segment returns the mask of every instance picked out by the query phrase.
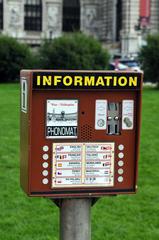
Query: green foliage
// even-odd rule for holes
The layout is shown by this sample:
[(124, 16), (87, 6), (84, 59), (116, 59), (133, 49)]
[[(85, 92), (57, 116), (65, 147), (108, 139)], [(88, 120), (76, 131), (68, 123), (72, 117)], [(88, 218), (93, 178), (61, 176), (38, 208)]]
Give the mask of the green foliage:
[(159, 34), (156, 35), (149, 35), (147, 38), (147, 45), (142, 47), (139, 55), (139, 59), (142, 65), (142, 69), (144, 70), (145, 76), (145, 81), (150, 82), (157, 83), (159, 87)]
[(18, 42), (14, 39), (10, 37), (6, 36), (0, 36), (0, 82), (12, 82), (16, 81), (19, 76), (19, 73), (21, 69), (25, 68), (29, 68), (33, 66), (34, 59), (28, 46), (24, 44)]
[[(159, 91), (146, 89), (143, 93), (143, 105), (142, 128), (139, 168), (139, 174), (138, 191), (136, 195), (124, 195), (116, 197), (105, 197), (99, 200), (92, 208), (92, 240), (159, 240), (159, 193), (158, 189), (159, 169), (159, 158), (158, 153), (159, 139), (158, 135), (159, 129), (158, 121), (159, 111)], [(59, 240), (59, 209), (49, 200), (45, 198), (30, 198), (25, 195), (20, 188), (19, 179), (19, 84), (0, 84), (0, 107), (1, 111), (0, 132), (0, 218), (0, 239), (5, 240)]]
[(91, 70), (91, 69), (95, 70), (99, 70), (106, 69), (108, 64), (109, 59), (109, 55), (107, 50), (103, 49), (100, 43), (96, 40), (91, 37), (85, 35), (80, 33), (72, 33), (74, 34), (69, 34), (53, 40), (51, 41), (45, 41), (41, 47), (39, 53), (40, 67), (46, 69), (64, 69)]

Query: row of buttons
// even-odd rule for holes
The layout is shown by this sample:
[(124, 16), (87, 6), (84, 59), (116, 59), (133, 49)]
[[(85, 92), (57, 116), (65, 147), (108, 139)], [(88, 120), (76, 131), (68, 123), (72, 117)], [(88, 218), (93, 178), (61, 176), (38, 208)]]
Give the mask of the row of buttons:
[[(120, 175), (123, 175), (124, 171), (123, 168), (120, 167), (122, 167), (124, 166), (124, 163), (122, 159), (124, 158), (124, 153), (123, 152), (119, 152), (118, 157), (120, 160), (118, 161), (118, 165), (120, 168), (118, 169), (118, 174), (121, 176), (118, 176), (118, 182), (121, 183), (122, 183), (124, 179), (122, 178), (124, 177)], [(121, 144), (118, 146), (118, 150), (123, 151), (124, 150), (124, 146), (125, 145)]]
[[(43, 164), (42, 165), (45, 170), (42, 171), (42, 174), (45, 178), (42, 179), (42, 183), (45, 185), (47, 185), (49, 181), (48, 178), (45, 177), (47, 177), (49, 173), (48, 170), (46, 170), (49, 166), (48, 162), (43, 162)], [(42, 159), (43, 157), (43, 160), (47, 161), (49, 159), (49, 155), (45, 152), (48, 152), (49, 148), (49, 147), (45, 145), (44, 147), (43, 145), (43, 150), (45, 153), (44, 152)]]

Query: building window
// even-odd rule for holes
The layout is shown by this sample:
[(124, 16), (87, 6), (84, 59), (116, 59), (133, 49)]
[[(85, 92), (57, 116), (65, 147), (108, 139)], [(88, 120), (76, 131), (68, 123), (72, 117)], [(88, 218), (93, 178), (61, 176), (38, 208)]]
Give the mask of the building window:
[(0, 0), (0, 29), (3, 29), (3, 0)]
[(122, 0), (118, 0), (117, 3), (117, 11), (116, 26), (117, 26), (116, 29), (116, 40), (119, 41), (120, 39), (120, 32), (122, 28)]
[(63, 31), (65, 32), (69, 32), (76, 31), (80, 30), (80, 1), (78, 0), (64, 0), (63, 3)]
[(41, 31), (42, 29), (42, 1), (40, 0), (26, 0), (25, 3), (25, 8), (24, 6), (25, 14), (24, 25), (24, 29), (28, 31)]

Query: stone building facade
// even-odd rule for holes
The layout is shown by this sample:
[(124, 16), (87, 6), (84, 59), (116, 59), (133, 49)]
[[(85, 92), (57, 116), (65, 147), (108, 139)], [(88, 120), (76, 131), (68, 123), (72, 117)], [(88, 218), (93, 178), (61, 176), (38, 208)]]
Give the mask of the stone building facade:
[[(38, 46), (44, 38), (50, 39), (61, 36), (63, 32), (80, 31), (97, 38), (104, 44), (109, 44), (120, 51), (125, 55), (137, 52), (142, 42), (142, 30), (139, 25), (140, 17), (140, 0), (0, 0), (0, 31), (2, 34), (6, 34), (16, 38), (20, 41), (25, 42), (33, 46)], [(147, 31), (150, 32), (155, 33), (159, 31), (159, 0), (148, 0), (151, 1), (150, 10), (150, 22)]]
[(150, 31), (151, 33), (155, 33), (159, 32), (159, 1), (157, 0), (151, 0), (151, 8), (150, 23)]

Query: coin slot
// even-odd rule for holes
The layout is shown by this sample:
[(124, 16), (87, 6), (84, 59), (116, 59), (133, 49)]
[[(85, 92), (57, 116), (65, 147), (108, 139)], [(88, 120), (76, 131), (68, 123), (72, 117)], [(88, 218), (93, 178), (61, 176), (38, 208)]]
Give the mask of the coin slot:
[(110, 125), (108, 125), (108, 134), (110, 134)]
[(116, 123), (115, 128), (115, 134), (119, 135), (117, 134), (119, 134), (118, 129), (118, 125)]
[(109, 102), (108, 105), (108, 114), (107, 118), (108, 126), (108, 130), (107, 134), (110, 135), (119, 135), (120, 133), (120, 103)]

